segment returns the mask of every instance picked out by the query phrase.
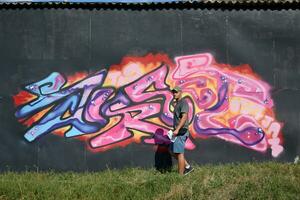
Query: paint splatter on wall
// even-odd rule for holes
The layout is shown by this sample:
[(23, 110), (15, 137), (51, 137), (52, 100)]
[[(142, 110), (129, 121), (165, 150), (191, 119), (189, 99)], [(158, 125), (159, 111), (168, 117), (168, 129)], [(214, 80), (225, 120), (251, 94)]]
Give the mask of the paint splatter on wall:
[[(74, 137), (87, 143), (87, 148), (94, 152), (99, 152), (120, 146), (124, 147), (133, 142), (151, 144), (169, 144), (167, 132), (172, 126), (172, 97), (171, 88), (179, 84), (183, 89), (183, 95), (187, 100), (190, 108), (189, 117), (191, 137), (195, 139), (207, 139), (214, 137), (261, 152), (271, 148), (272, 156), (276, 157), (283, 151), (282, 142), (282, 124), (277, 121), (273, 109), (273, 103), (270, 93), (270, 86), (265, 82), (247, 65), (235, 67), (217, 63), (210, 53), (175, 57), (175, 64), (165, 54), (150, 54), (144, 57), (125, 57), (119, 65), (111, 66), (108, 70), (104, 69), (93, 74), (89, 74), (82, 72), (66, 77), (56, 72), (41, 80), (28, 85), (21, 92), (14, 96), (14, 101), (17, 108), (15, 115), (21, 123), (29, 127), (24, 136), (30, 143), (46, 134), (52, 133), (66, 137)], [(186, 144), (186, 148), (192, 150), (195, 146), (190, 138)]]

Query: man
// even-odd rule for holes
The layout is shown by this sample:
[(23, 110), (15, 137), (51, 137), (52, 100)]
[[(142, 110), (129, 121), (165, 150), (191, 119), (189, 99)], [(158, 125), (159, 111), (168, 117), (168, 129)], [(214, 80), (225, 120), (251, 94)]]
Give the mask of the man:
[(185, 159), (184, 153), (185, 143), (189, 136), (188, 126), (189, 124), (188, 117), (189, 107), (186, 101), (182, 96), (182, 89), (178, 86), (177, 86), (172, 89), (173, 96), (174, 98), (174, 104), (173, 132), (174, 136), (176, 136), (176, 140), (170, 144), (170, 145), (169, 149), (171, 154), (174, 158), (178, 160), (178, 170), (179, 174), (184, 175), (190, 173), (193, 169), (188, 163)]

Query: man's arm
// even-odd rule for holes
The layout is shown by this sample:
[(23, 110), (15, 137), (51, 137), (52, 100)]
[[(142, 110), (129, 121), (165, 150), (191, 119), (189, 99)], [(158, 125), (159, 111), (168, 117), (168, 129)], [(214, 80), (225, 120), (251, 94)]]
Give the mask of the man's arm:
[(177, 135), (179, 131), (184, 125), (188, 117), (187, 113), (182, 113), (182, 118), (181, 118), (179, 123), (177, 127), (175, 127), (175, 129), (173, 133), (175, 135)]

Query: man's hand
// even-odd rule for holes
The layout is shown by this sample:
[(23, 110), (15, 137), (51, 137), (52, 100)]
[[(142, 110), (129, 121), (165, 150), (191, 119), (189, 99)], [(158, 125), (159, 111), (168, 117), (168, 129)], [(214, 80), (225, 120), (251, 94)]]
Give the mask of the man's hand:
[(180, 130), (176, 129), (173, 131), (173, 135), (176, 136), (177, 136), (179, 131)]

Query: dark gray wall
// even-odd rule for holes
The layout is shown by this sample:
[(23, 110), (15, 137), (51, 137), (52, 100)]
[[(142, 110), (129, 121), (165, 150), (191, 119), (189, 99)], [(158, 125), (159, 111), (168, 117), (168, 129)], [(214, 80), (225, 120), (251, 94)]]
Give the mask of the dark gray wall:
[[(149, 53), (166, 53), (172, 58), (178, 56), (206, 52), (211, 52), (219, 63), (227, 63), (232, 65), (249, 64), (258, 75), (273, 87), (272, 94), (275, 104), (276, 119), (283, 123), (284, 152), (275, 160), (292, 162), (294, 157), (300, 154), (300, 115), (298, 103), (300, 99), (300, 83), (299, 79), (300, 71), (300, 13), (296, 11), (262, 11), (180, 10), (148, 10), (136, 11), (64, 9), (42, 9), (38, 10), (28, 9), (18, 10), (0, 10), (0, 62), (1, 67), (0, 80), (0, 171), (11, 170), (73, 170), (77, 171), (106, 169), (106, 167), (153, 166), (155, 162), (155, 153), (152, 146), (143, 144), (131, 144), (125, 148), (117, 148), (101, 153), (92, 153), (87, 150), (84, 143), (75, 139), (69, 139), (49, 134), (32, 143), (28, 143), (23, 136), (26, 128), (20, 124), (14, 114), (16, 110), (12, 98), (27, 84), (40, 80), (55, 71), (65, 74), (72, 74), (78, 71), (98, 71), (101, 66), (108, 66), (120, 63), (122, 57), (128, 55), (143, 56)], [(207, 163), (274, 160), (269, 151), (262, 153), (220, 140), (213, 138), (204, 140), (199, 139), (194, 141), (197, 146), (195, 150), (187, 152), (187, 157), (193, 162), (202, 164)]]

